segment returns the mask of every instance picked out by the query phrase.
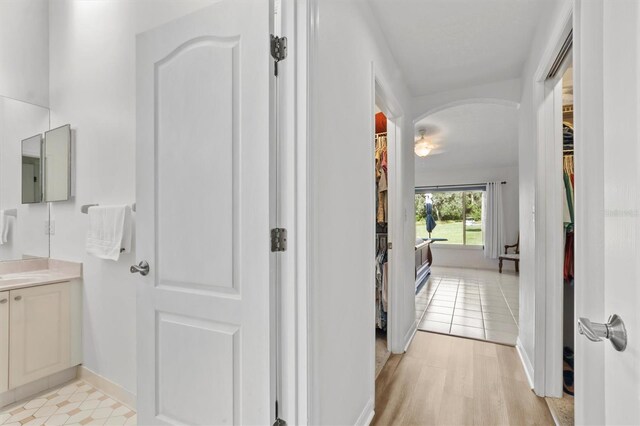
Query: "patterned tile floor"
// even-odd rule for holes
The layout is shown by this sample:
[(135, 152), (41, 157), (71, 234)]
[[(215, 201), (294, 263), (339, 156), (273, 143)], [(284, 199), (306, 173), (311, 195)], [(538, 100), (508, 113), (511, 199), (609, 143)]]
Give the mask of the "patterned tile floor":
[(416, 296), (416, 318), (419, 322), (418, 326), (420, 330), (453, 335), (511, 345), (515, 345), (518, 334), (519, 298), (519, 277), (513, 273), (471, 269), (439, 267), (434, 267), (428, 281)]
[(61, 388), (53, 390), (29, 400), (13, 404), (0, 411), (0, 425), (7, 426), (33, 426), (44, 425), (48, 426), (65, 425), (136, 425), (137, 417), (135, 411), (83, 381), (79, 380), (66, 385)]

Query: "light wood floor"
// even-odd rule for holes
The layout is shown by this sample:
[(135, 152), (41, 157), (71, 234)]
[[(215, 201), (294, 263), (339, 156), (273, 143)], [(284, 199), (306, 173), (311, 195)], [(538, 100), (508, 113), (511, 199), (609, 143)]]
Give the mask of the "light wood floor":
[(515, 348), (491, 343), (418, 331), (406, 354), (391, 356), (376, 381), (376, 393), (374, 425), (553, 425), (554, 423), (544, 399), (537, 397), (530, 389)]

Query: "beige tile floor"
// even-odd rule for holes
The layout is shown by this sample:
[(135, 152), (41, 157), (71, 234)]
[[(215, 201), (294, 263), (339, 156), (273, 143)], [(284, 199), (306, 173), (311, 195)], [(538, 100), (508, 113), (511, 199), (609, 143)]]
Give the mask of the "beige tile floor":
[(0, 410), (0, 425), (7, 426), (34, 426), (43, 425), (47, 426), (68, 425), (136, 425), (137, 419), (136, 412), (115, 399), (97, 389), (84, 381), (78, 380), (28, 400), (13, 404)]
[(511, 345), (515, 345), (518, 334), (519, 297), (518, 276), (513, 273), (505, 272), (501, 275), (496, 271), (443, 267), (434, 267), (428, 281), (416, 296), (416, 318), (419, 322), (418, 329), (420, 330), (453, 335)]

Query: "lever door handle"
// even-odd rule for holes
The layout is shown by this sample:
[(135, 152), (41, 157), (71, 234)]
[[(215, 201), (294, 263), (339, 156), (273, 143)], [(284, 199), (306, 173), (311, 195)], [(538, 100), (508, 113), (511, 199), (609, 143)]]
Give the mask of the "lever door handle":
[(143, 276), (144, 276), (148, 275), (150, 268), (148, 262), (143, 260), (137, 265), (132, 265), (130, 268), (130, 272), (133, 273), (139, 273)]
[(610, 341), (616, 350), (621, 352), (625, 350), (627, 345), (627, 334), (626, 329), (622, 320), (618, 315), (614, 314), (609, 318), (608, 322), (604, 324), (598, 323), (592, 323), (589, 319), (581, 317), (578, 321), (578, 327), (579, 333), (587, 337), (590, 341), (597, 342), (607, 339)]

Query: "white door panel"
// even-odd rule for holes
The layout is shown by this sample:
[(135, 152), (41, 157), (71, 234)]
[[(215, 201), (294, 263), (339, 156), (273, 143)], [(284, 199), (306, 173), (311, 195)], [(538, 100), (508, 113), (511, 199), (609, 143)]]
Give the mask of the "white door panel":
[(605, 297), (604, 302), (606, 315), (617, 314), (624, 320), (629, 335), (628, 346), (624, 352), (616, 352), (608, 342), (605, 346), (605, 418), (608, 424), (640, 424), (640, 274), (640, 154), (640, 65), (640, 8), (638, 2), (633, 1), (615, 0), (605, 3), (604, 64), (604, 112), (605, 116), (604, 141), (604, 168), (605, 244), (604, 248), (605, 276)]
[(138, 288), (138, 408), (140, 424), (267, 424), (273, 422), (271, 382), (269, 207), (270, 194), (269, 59), (269, 2), (226, 0), (138, 36), (137, 53), (137, 256), (150, 263), (150, 275), (140, 277)]
[[(577, 423), (640, 424), (640, 172), (640, 32), (640, 2), (626, 0), (588, 1), (577, 2), (577, 33), (576, 106), (577, 110), (576, 157), (577, 166), (585, 177), (589, 174), (601, 175), (604, 184), (602, 189), (595, 184), (576, 193), (577, 218), (576, 259), (577, 270), (589, 271), (588, 262), (602, 262), (605, 280), (586, 274), (576, 281), (577, 316), (599, 323), (605, 323), (609, 315), (616, 314), (623, 318), (628, 335), (628, 346), (623, 352), (616, 351), (609, 342), (590, 342), (583, 335), (576, 334), (576, 419)], [(603, 227), (602, 242), (595, 241), (586, 223), (595, 228)], [(583, 256), (595, 249), (602, 252), (601, 258)], [(604, 221), (597, 223), (589, 219), (602, 214)], [(590, 247), (580, 247), (582, 238), (590, 241)], [(581, 176), (576, 173), (576, 186), (581, 186)], [(602, 317), (594, 317), (599, 308), (603, 309)], [(603, 155), (593, 155), (600, 148)]]

